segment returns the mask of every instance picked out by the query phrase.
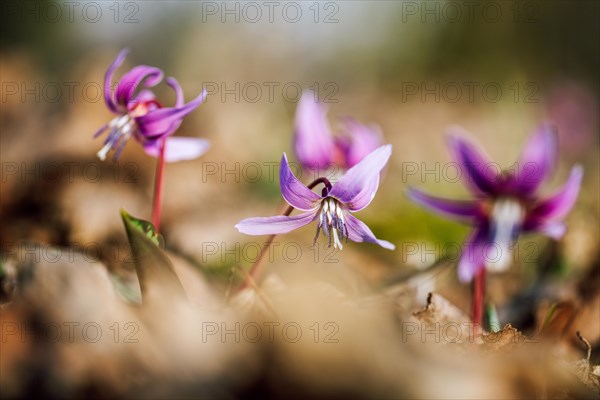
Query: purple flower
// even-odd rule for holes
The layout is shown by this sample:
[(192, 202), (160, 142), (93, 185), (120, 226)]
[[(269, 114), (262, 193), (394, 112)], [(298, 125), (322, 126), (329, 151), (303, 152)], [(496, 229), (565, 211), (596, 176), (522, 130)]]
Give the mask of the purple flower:
[(458, 265), (459, 279), (464, 282), (470, 281), (479, 270), (485, 267), (492, 270), (502, 270), (508, 267), (511, 253), (510, 249), (520, 234), (537, 231), (558, 240), (565, 233), (566, 227), (562, 221), (573, 206), (578, 195), (583, 173), (582, 166), (574, 166), (565, 185), (553, 195), (541, 199), (537, 194), (537, 190), (543, 181), (550, 175), (556, 163), (557, 153), (557, 136), (552, 126), (544, 123), (528, 141), (514, 170), (497, 172), (494, 163), (490, 162), (486, 155), (465, 139), (458, 135), (449, 135), (449, 146), (456, 162), (468, 179), (467, 183), (475, 198), (474, 200), (451, 200), (434, 197), (413, 188), (409, 189), (409, 198), (435, 211), (457, 220), (473, 225), (474, 229), (465, 244)]
[(335, 184), (331, 185), (327, 179), (320, 178), (319, 182), (324, 183), (325, 187), (319, 195), (300, 182), (291, 171), (285, 153), (282, 158), (280, 168), (280, 183), (282, 195), (289, 205), (304, 212), (294, 216), (281, 216), (250, 218), (241, 221), (235, 226), (240, 232), (251, 235), (271, 235), (287, 233), (310, 223), (314, 220), (318, 221), (315, 243), (321, 230), (335, 248), (343, 248), (342, 241), (349, 239), (355, 242), (369, 242), (378, 244), (387, 249), (393, 250), (396, 246), (384, 240), (377, 239), (369, 228), (350, 213), (362, 210), (372, 201), (379, 185), (379, 174), (387, 162), (391, 154), (392, 145), (386, 145), (378, 148), (345, 173)]
[(133, 136), (144, 148), (147, 154), (158, 158), (163, 140), (168, 139), (165, 143), (165, 160), (169, 162), (192, 159), (200, 156), (209, 148), (208, 140), (197, 138), (170, 137), (180, 125), (184, 117), (200, 105), (206, 97), (205, 91), (188, 103), (184, 105), (183, 92), (177, 81), (173, 78), (167, 78), (166, 83), (175, 91), (176, 97), (175, 107), (163, 107), (154, 94), (150, 89), (162, 81), (164, 73), (158, 68), (142, 65), (133, 68), (124, 74), (118, 83), (114, 94), (111, 88), (112, 77), (115, 71), (123, 62), (129, 50), (123, 49), (105, 73), (104, 94), (106, 103), (109, 109), (118, 116), (102, 127), (93, 137), (97, 137), (107, 130), (110, 131), (105, 139), (103, 148), (98, 152), (98, 157), (104, 161), (109, 150), (115, 150), (114, 159), (118, 158), (126, 142)]
[(365, 126), (350, 118), (344, 119), (344, 127), (342, 136), (334, 137), (331, 132), (327, 117), (327, 111), (325, 106), (315, 101), (315, 94), (311, 91), (305, 91), (300, 99), (296, 113), (295, 126), (294, 149), (297, 158), (303, 168), (310, 170), (324, 170), (334, 165), (347, 169), (356, 164), (382, 144), (382, 136), (380, 130), (376, 127)]

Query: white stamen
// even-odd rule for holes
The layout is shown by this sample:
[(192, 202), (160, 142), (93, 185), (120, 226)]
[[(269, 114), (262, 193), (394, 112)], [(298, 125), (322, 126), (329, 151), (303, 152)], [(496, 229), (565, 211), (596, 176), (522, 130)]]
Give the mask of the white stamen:
[(132, 124), (130, 123), (121, 128), (121, 132), (124, 136), (125, 135), (129, 134), (132, 130)]
[(97, 154), (100, 160), (104, 161), (109, 151), (115, 147), (122, 141), (127, 141), (131, 136), (133, 132), (134, 123), (129, 115), (125, 114), (115, 118), (108, 123), (108, 128), (114, 131), (114, 136), (112, 137), (109, 136), (109, 140)]
[(106, 158), (106, 156), (112, 145), (111, 141), (110, 143), (109, 141), (101, 150), (97, 152), (97, 156), (98, 156), (100, 160), (104, 161)]
[(334, 248), (339, 248), (340, 250), (343, 249), (343, 246), (339, 238), (337, 231), (337, 229), (332, 229), (333, 233), (334, 241)]
[(129, 123), (131, 119), (129, 115), (127, 113), (119, 118), (116, 125), (119, 129)]
[(337, 204), (336, 205), (336, 213), (338, 217), (342, 222), (343, 223), (345, 223), (343, 212), (342, 208)]
[(319, 215), (319, 223), (317, 229), (317, 234), (315, 238), (316, 241), (320, 229), (322, 229), (324, 234), (329, 237), (329, 244), (342, 250), (343, 246), (342, 242), (348, 231), (345, 225), (344, 210), (341, 204), (335, 198), (327, 198), (322, 201), (321, 209)]
[(524, 209), (518, 201), (511, 199), (502, 198), (497, 200), (493, 207), (491, 218), (492, 229), (493, 235), (492, 242), (497, 249), (498, 254), (494, 257), (491, 255), (486, 261), (486, 266), (489, 270), (498, 272), (506, 270), (510, 264), (511, 258), (511, 246), (515, 239), (515, 232), (519, 229), (523, 221), (524, 213)]

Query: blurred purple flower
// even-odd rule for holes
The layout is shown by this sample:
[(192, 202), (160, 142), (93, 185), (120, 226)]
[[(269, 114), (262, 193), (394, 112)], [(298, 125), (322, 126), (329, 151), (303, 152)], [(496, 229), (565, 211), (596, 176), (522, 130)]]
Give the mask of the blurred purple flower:
[[(474, 225), (470, 238), (464, 244), (462, 254), (458, 264), (459, 279), (464, 282), (470, 281), (480, 269), (502, 270), (508, 267), (511, 253), (510, 249), (521, 233), (537, 231), (558, 240), (566, 232), (566, 226), (562, 221), (576, 202), (583, 174), (582, 166), (574, 166), (566, 183), (559, 191), (547, 198), (538, 198), (537, 189), (553, 170), (556, 163), (557, 151), (557, 136), (552, 126), (544, 123), (529, 140), (525, 147), (515, 170), (491, 174), (493, 164), (485, 154), (465, 139), (455, 135), (449, 135), (449, 146), (455, 160), (468, 179), (468, 185), (475, 197), (475, 200), (452, 200), (434, 197), (413, 188), (409, 189), (409, 197), (422, 205), (447, 216)], [(494, 246), (498, 252), (496, 257), (487, 257), (488, 246)]]
[(114, 159), (118, 158), (127, 141), (133, 136), (144, 148), (147, 154), (155, 157), (159, 156), (162, 141), (169, 137), (165, 145), (165, 161), (170, 162), (193, 159), (203, 154), (209, 148), (209, 143), (206, 139), (177, 137), (170, 137), (180, 125), (184, 117), (200, 105), (206, 97), (206, 91), (202, 92), (199, 96), (188, 103), (184, 105), (183, 92), (177, 81), (173, 78), (167, 78), (166, 83), (176, 92), (176, 100), (175, 107), (163, 107), (150, 89), (163, 80), (163, 71), (157, 68), (143, 65), (137, 66), (125, 73), (118, 83), (114, 94), (111, 88), (112, 77), (115, 71), (123, 62), (129, 50), (123, 49), (105, 73), (104, 94), (106, 103), (109, 109), (118, 116), (102, 127), (93, 137), (97, 137), (107, 130), (110, 132), (104, 141), (104, 146), (98, 153), (98, 157), (104, 161), (109, 150), (115, 150)]
[(315, 101), (315, 94), (307, 89), (302, 95), (297, 108), (295, 124), (294, 151), (303, 168), (310, 170), (324, 170), (333, 165), (346, 169), (350, 168), (358, 163), (367, 155), (382, 145), (382, 136), (380, 130), (376, 127), (366, 126), (350, 118), (345, 118), (343, 136), (333, 137), (327, 118), (327, 111), (324, 105)]
[(325, 184), (321, 197), (299, 181), (291, 171), (285, 153), (283, 154), (280, 167), (280, 183), (282, 195), (289, 205), (304, 212), (294, 216), (281, 216), (250, 218), (240, 221), (235, 227), (242, 233), (253, 235), (271, 235), (287, 233), (310, 223), (314, 220), (318, 220), (317, 232), (314, 240), (316, 243), (321, 229), (329, 241), (329, 245), (341, 249), (344, 238), (357, 242), (368, 242), (375, 243), (387, 249), (393, 250), (396, 246), (384, 240), (377, 239), (369, 228), (362, 222), (349, 213), (363, 210), (372, 201), (378, 188), (380, 172), (386, 164), (391, 154), (392, 145), (385, 145), (378, 148), (349, 170), (333, 185), (325, 178), (321, 178), (317, 181)]

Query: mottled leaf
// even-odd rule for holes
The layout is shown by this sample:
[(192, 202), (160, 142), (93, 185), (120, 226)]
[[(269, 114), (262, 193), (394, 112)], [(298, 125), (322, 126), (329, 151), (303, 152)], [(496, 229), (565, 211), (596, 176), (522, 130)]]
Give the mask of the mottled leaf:
[(158, 233), (153, 225), (148, 221), (136, 218), (130, 215), (123, 210), (122, 211), (122, 215), (124, 219), (127, 219), (126, 225), (128, 223), (142, 233), (146, 235), (151, 241), (162, 249), (164, 249), (164, 241), (163, 236)]
[(161, 247), (162, 240), (150, 222), (131, 217), (126, 211), (122, 210), (121, 213), (131, 248), (136, 270), (138, 276), (143, 302), (147, 302), (150, 299), (159, 301), (167, 296), (186, 297), (180, 281), (175, 272), (171, 261)]

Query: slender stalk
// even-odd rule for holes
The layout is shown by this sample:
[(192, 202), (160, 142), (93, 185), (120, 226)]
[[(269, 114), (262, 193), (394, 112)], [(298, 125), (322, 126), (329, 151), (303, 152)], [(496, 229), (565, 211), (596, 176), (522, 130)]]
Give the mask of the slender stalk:
[(474, 331), (476, 335), (482, 333), (483, 329), (483, 318), (485, 295), (485, 288), (486, 270), (483, 266), (476, 274), (473, 282), (472, 289), (472, 321), (475, 325), (475, 331)]
[[(238, 291), (240, 291), (250, 286), (252, 280), (256, 281), (256, 279), (259, 275), (262, 270), (263, 261), (264, 257), (274, 240), (277, 235), (273, 234), (274, 235), (270, 235), (262, 248), (260, 253), (257, 259), (254, 263), (250, 269), (243, 282)], [(294, 208), (291, 206), (287, 206), (282, 215), (286, 216), (290, 215)]]
[(157, 232), (159, 231), (161, 208), (162, 204), (162, 200), (163, 178), (164, 172), (166, 139), (162, 139), (160, 146), (160, 150), (155, 177), (154, 196), (153, 201), (152, 218), (152, 222)]
[[(258, 257), (246, 275), (244, 280), (238, 290), (240, 291), (250, 286), (256, 286), (251, 284), (256, 282), (259, 275), (262, 270), (263, 260), (266, 253), (277, 235), (275, 234), (269, 236), (262, 249)], [(312, 189), (316, 186), (321, 183), (325, 185), (323, 197), (332, 187), (331, 183), (326, 178), (320, 177), (306, 186), (310, 189)], [(289, 216), (294, 209), (292, 206), (287, 205), (281, 215), (285, 216)]]

